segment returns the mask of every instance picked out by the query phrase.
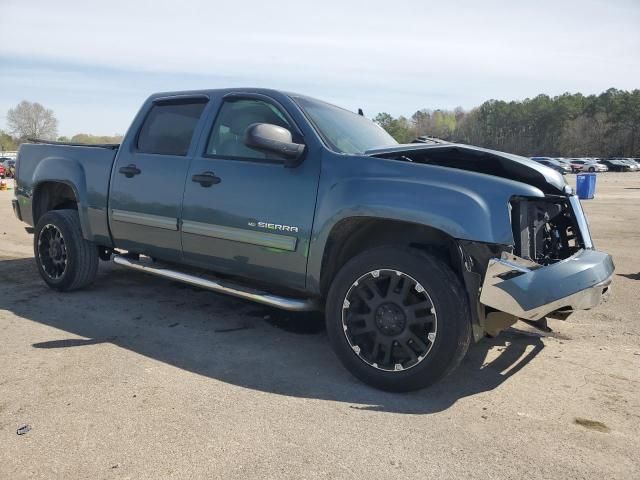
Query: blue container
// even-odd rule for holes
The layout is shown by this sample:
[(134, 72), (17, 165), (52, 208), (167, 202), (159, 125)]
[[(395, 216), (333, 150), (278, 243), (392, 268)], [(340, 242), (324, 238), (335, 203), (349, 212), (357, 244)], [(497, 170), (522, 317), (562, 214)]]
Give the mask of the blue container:
[(584, 173), (577, 175), (576, 188), (579, 199), (593, 199), (595, 194), (596, 180), (596, 173)]

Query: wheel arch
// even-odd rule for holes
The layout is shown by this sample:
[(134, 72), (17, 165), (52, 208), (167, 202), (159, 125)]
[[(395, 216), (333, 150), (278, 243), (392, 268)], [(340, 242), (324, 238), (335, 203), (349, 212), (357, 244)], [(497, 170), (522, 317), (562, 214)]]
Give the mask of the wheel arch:
[(323, 253), (319, 278), (319, 287), (321, 295), (325, 296), (334, 277), (342, 265), (361, 252), (384, 245), (404, 246), (434, 254), (443, 259), (463, 281), (462, 275), (460, 271), (460, 252), (456, 240), (444, 231), (430, 226), (400, 220), (372, 217), (349, 217), (341, 220), (334, 225), (328, 236)]
[(35, 224), (46, 213), (51, 210), (70, 209), (77, 210), (78, 196), (73, 186), (68, 182), (56, 180), (54, 181), (46, 180), (35, 185), (33, 193), (32, 210), (33, 219)]
[(38, 165), (33, 174), (33, 186), (31, 204), (33, 223), (34, 227), (42, 215), (48, 211), (60, 209), (73, 209), (78, 211), (82, 234), (85, 239), (91, 240), (92, 236), (87, 211), (87, 202), (86, 179), (84, 170), (78, 161), (60, 157), (49, 157), (42, 160)]

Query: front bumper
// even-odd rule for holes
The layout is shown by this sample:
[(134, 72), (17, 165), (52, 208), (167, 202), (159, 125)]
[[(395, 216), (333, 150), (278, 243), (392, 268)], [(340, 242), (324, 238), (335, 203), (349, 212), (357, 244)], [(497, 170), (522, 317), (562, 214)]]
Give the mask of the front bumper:
[(500, 258), (494, 258), (489, 261), (479, 301), (486, 306), (528, 320), (538, 320), (560, 309), (564, 315), (572, 311), (589, 309), (598, 305), (608, 290), (614, 269), (614, 265), (611, 255), (591, 249), (583, 249), (566, 259), (548, 266), (543, 266), (531, 261), (504, 252)]

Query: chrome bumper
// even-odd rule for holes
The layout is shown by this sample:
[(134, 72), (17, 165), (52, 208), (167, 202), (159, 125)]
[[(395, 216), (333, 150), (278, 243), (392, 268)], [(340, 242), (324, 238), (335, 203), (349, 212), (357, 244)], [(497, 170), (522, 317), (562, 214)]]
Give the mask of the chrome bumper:
[(612, 257), (605, 253), (590, 249), (583, 249), (566, 259), (551, 265), (542, 266), (533, 262), (504, 252), (500, 259), (494, 258), (489, 261), (479, 301), (484, 305), (520, 318), (531, 320), (538, 320), (560, 309), (564, 312), (589, 309), (598, 305), (608, 290), (614, 269)]

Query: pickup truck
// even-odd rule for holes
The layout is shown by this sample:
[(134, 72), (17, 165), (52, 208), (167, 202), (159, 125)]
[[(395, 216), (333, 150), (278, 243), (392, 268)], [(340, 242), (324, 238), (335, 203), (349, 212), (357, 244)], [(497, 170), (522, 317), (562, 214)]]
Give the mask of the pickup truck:
[(614, 269), (612, 257), (595, 249), (580, 202), (560, 173), (523, 157), (475, 147), (444, 142), (401, 144), (362, 115), (301, 95), (265, 89), (219, 89), (154, 94), (144, 103), (120, 145), (22, 144), (18, 157), (14, 212), (33, 231), (35, 262), (44, 281), (55, 290), (69, 291), (88, 286), (95, 278), (99, 260), (291, 311), (324, 311), (330, 344), (347, 369), (362, 381), (383, 390), (406, 391), (426, 387), (456, 368), (473, 342), (500, 332), (521, 318), (544, 329), (547, 317), (566, 318), (573, 310), (594, 308), (607, 292)]

